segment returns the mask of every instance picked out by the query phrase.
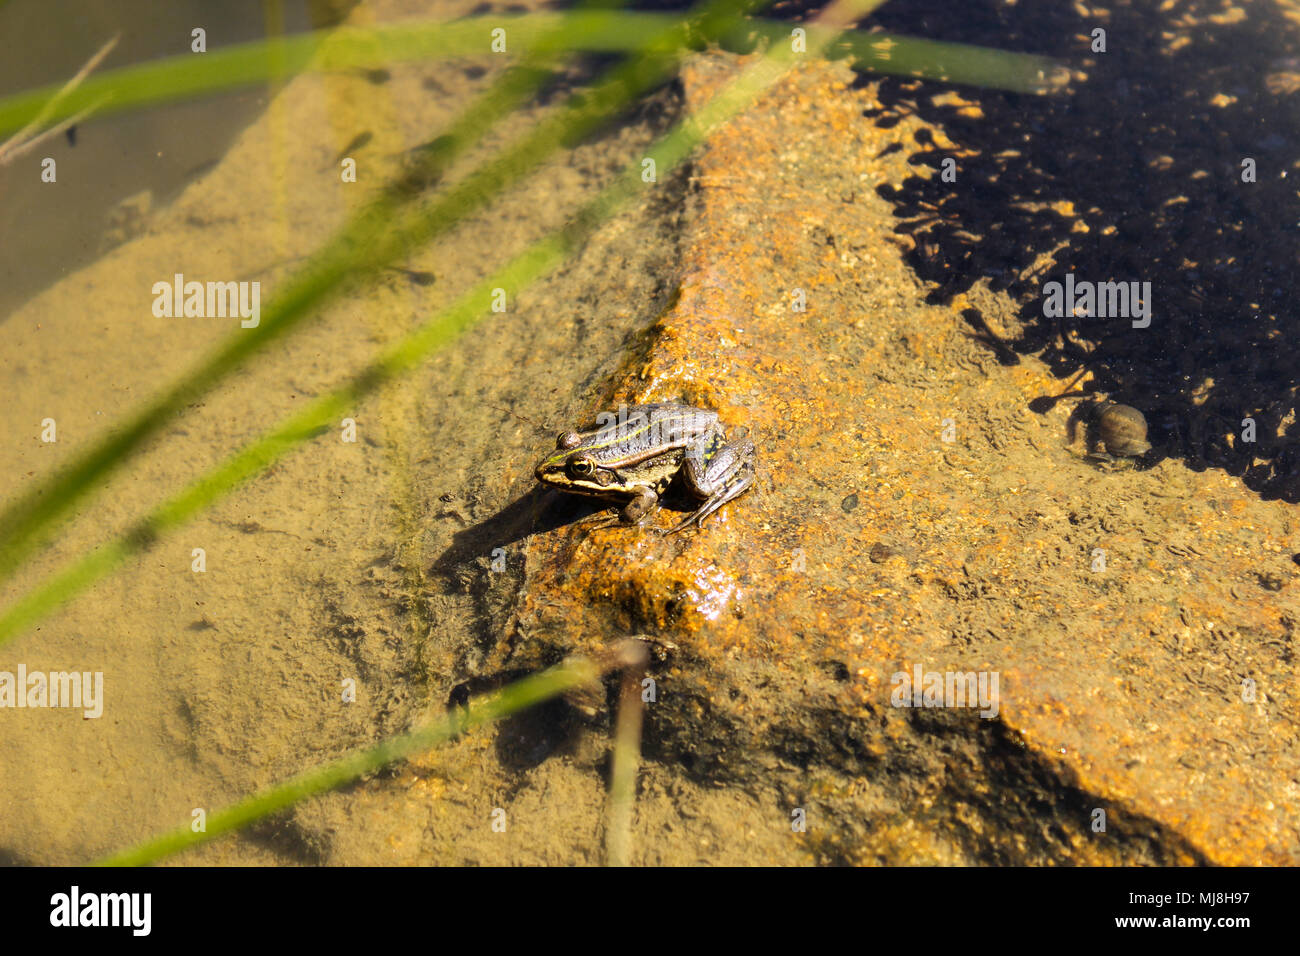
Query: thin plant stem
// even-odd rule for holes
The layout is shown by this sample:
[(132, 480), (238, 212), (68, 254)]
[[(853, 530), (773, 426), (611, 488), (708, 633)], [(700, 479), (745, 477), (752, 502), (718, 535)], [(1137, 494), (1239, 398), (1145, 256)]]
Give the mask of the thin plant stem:
[(636, 647), (629, 647), (621, 674), (619, 698), (611, 760), (610, 791), (607, 830), (607, 862), (609, 866), (626, 866), (630, 864), (632, 814), (635, 803), (643, 714), (642, 684), (647, 656), (644, 643), (637, 641), (627, 643)]
[(68, 117), (59, 116), (64, 121), (36, 135), (58, 111), (60, 107), (114, 48), (120, 37), (118, 33), (111, 38), (59, 89), (54, 92), (30, 121), (0, 146), (0, 166), (8, 164), (41, 142), (84, 118), (109, 99), (111, 94), (106, 94), (75, 111)]

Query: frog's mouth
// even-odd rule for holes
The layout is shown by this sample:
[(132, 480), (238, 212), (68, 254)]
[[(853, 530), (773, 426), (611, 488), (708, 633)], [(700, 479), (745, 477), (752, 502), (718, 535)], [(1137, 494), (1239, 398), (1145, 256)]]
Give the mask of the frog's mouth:
[(612, 495), (623, 494), (615, 484), (616, 478), (608, 472), (598, 472), (588, 479), (571, 480), (568, 490), (572, 492), (602, 497)]
[[(566, 467), (543, 463), (535, 469), (535, 477), (539, 482), (566, 492), (599, 496), (606, 495), (613, 491), (619, 480), (617, 473), (607, 469), (599, 469), (589, 476), (578, 478), (568, 473)], [(556, 480), (563, 477), (562, 483)]]

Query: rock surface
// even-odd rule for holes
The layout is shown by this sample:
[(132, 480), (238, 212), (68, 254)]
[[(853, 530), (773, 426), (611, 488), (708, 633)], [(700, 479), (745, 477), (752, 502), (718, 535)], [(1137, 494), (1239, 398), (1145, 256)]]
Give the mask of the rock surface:
[[(926, 306), (881, 222), (887, 215), (877, 191), (910, 175), (905, 145), (923, 129), (906, 116), (886, 130), (861, 119), (881, 106), (842, 69), (822, 66), (803, 69), (709, 142), (694, 168), (698, 200), (685, 244), (680, 295), (639, 343), (602, 406), (678, 399), (719, 410), (725, 424), (747, 428), (758, 446), (764, 480), (696, 534), (662, 538), (642, 530), (566, 528), (531, 539), (525, 597), (498, 661), (512, 669), (605, 644), (611, 634), (647, 633), (675, 647), (653, 673), (661, 692), (646, 721), (649, 752), (719, 782), (784, 778), (791, 806), (807, 809), (812, 843), (823, 857), (862, 862), (1289, 863), (1300, 861), (1300, 772), (1293, 629), (1297, 611), (1288, 506), (1254, 499), (1234, 478), (1165, 461), (1147, 470), (1101, 471), (1068, 442), (1068, 407), (1034, 415), (1029, 406), (1062, 387), (1035, 359), (1004, 368), (960, 319), (972, 307), (1005, 336), (1017, 320), (1010, 300), (982, 288), (946, 306)], [(899, 672), (997, 674), (997, 716), (985, 720), (974, 707), (898, 708), (891, 700)], [(734, 69), (726, 58), (701, 58), (685, 73), (688, 110)], [(1287, 581), (1280, 593), (1261, 583), (1265, 574)]]

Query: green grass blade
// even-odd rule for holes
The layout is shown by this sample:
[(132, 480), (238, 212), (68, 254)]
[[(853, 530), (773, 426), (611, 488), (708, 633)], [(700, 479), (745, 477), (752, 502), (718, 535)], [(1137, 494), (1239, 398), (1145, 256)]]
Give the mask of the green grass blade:
[(1029, 94), (1045, 94), (1062, 88), (1069, 78), (1069, 70), (1058, 61), (1045, 56), (1004, 51), (998, 49), (898, 35), (856, 33), (844, 37), (829, 50), (830, 56), (844, 55), (852, 58), (856, 66), (875, 73), (919, 78)]
[(96, 862), (105, 866), (137, 866), (151, 864), (164, 857), (211, 840), (283, 810), (308, 797), (335, 789), (395, 762), (440, 745), (469, 730), (502, 719), (600, 677), (603, 668), (591, 661), (575, 660), (521, 680), (483, 698), (476, 698), (463, 713), (454, 711), (418, 730), (390, 739), (299, 774), (289, 780), (210, 814), (204, 830), (196, 832), (186, 825)]
[[(681, 14), (652, 14), (606, 11), (585, 11), (566, 14), (493, 15), (453, 21), (411, 22), (369, 29), (342, 27), (274, 39), (253, 41), (201, 54), (186, 53), (156, 61), (125, 67), (90, 77), (59, 104), (49, 119), (56, 120), (68, 117), (96, 102), (105, 101), (99, 116), (242, 89), (301, 72), (336, 72), (371, 69), (399, 63), (490, 55), (490, 30), (498, 25), (506, 29), (511, 56), (548, 43), (557, 30), (566, 34), (564, 47), (571, 52), (596, 51), (635, 53), (644, 47), (646, 40), (682, 22)], [(0, 137), (23, 127), (58, 93), (60, 83), (0, 99)]]
[[(424, 62), (488, 54), (488, 31), (497, 24), (506, 28), (513, 50), (528, 50), (543, 43), (558, 30), (566, 34), (565, 48), (573, 52), (635, 53), (648, 37), (666, 29), (676, 18), (672, 13), (580, 11), (568, 13), (539, 13), (516, 16), (486, 16), (451, 22), (418, 22), (368, 29), (345, 27), (246, 43), (201, 54), (189, 53), (93, 75), (52, 110), (49, 120), (59, 121), (97, 104), (96, 115), (106, 115), (262, 85), (301, 72), (337, 72), (372, 69), (403, 62)], [(859, 34), (841, 39), (838, 52), (851, 55), (864, 67), (878, 72), (922, 77), (1022, 92), (1042, 92), (1042, 77), (1058, 69), (1056, 62), (1040, 56), (888, 34)], [(58, 84), (0, 98), (0, 138), (22, 128), (58, 94)], [(756, 21), (733, 26), (719, 38), (723, 43), (737, 43), (759, 35), (773, 41), (789, 38), (790, 24)]]

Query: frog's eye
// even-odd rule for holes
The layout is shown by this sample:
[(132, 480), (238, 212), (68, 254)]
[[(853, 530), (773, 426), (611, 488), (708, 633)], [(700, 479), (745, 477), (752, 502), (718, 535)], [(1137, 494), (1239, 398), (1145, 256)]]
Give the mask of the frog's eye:
[(562, 433), (557, 437), (556, 447), (561, 450), (575, 448), (580, 444), (581, 440), (580, 436), (575, 432), (570, 431)]
[(596, 464), (594, 460), (588, 457), (580, 456), (575, 455), (568, 460), (567, 465), (570, 476), (576, 478), (590, 478), (595, 472), (596, 468)]

